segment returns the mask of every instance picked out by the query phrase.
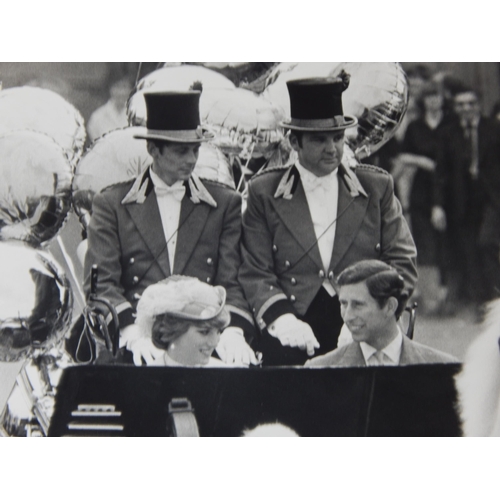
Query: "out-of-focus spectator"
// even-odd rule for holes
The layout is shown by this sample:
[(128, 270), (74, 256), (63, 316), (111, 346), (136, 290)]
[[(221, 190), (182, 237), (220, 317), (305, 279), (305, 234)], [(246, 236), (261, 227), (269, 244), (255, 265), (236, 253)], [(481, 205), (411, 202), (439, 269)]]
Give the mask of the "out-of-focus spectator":
[(499, 296), (500, 286), (500, 264), (499, 260), (500, 238), (500, 168), (499, 125), (492, 120), (481, 116), (481, 108), (478, 93), (471, 89), (464, 87), (455, 89), (454, 104), (456, 119), (441, 130), (441, 141), (436, 170), (432, 222), (437, 229), (446, 232), (452, 252), (450, 252), (450, 291), (449, 300), (469, 302), (476, 306), (476, 312), (480, 320), (483, 303)]
[(492, 109), (490, 116), (490, 118), (500, 123), (500, 101), (499, 101), (497, 102), (496, 102)]
[(93, 141), (101, 136), (105, 133), (116, 129), (126, 127), (128, 123), (126, 112), (126, 104), (133, 87), (131, 80), (127, 75), (116, 80), (111, 84), (109, 92), (110, 94), (109, 100), (102, 106), (95, 110), (92, 114), (87, 125), (87, 129), (90, 140)]
[(442, 258), (442, 247), (441, 234), (432, 226), (431, 215), (433, 203), (433, 188), (435, 171), (439, 148), (439, 132), (445, 125), (447, 121), (443, 108), (443, 97), (440, 86), (433, 82), (429, 82), (421, 89), (417, 104), (420, 110), (420, 116), (409, 124), (401, 148), (401, 152), (395, 160), (398, 164), (401, 174), (399, 185), (405, 184), (409, 199), (408, 214), (414, 239), (417, 247), (418, 257), (419, 281), (417, 292), (420, 311), (432, 313), (438, 311), (446, 295), (446, 290), (442, 285), (440, 266)]

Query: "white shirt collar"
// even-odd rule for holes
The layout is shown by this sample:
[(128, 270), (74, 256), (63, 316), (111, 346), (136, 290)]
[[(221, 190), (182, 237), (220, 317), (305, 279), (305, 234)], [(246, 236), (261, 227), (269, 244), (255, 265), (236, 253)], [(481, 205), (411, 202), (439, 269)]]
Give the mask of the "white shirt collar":
[(304, 189), (307, 190), (316, 188), (319, 185), (327, 185), (331, 183), (336, 180), (338, 172), (338, 168), (329, 174), (325, 176), (319, 177), (314, 174), (301, 165), (298, 159), (295, 164), (299, 172)]
[[(382, 351), (392, 362), (395, 365), (399, 365), (401, 355), (403, 338), (402, 334), (398, 326), (398, 334)], [(377, 350), (370, 345), (364, 342), (360, 342), (360, 347), (362, 351), (364, 359), (367, 364), (369, 359)]]

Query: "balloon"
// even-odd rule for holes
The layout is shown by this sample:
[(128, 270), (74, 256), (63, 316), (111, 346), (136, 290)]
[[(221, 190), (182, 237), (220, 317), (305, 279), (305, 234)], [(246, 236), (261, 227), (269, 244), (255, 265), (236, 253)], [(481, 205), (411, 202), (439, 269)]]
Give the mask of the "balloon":
[(0, 284), (0, 361), (16, 361), (47, 352), (61, 341), (70, 325), (73, 305), (73, 299), (69, 283), (58, 263), (49, 253), (28, 246), (22, 242), (10, 241), (0, 241), (0, 273), (2, 277)]
[[(129, 127), (110, 132), (97, 139), (87, 151), (77, 166), (73, 184), (73, 206), (84, 228), (87, 228), (92, 210), (92, 204), (94, 196), (103, 189), (113, 184), (130, 180), (134, 178), (152, 163), (152, 159), (147, 151), (146, 140), (134, 139), (134, 135), (145, 132), (144, 127)], [(228, 160), (216, 146), (206, 143), (202, 143), (195, 171), (200, 177), (213, 180), (235, 188)]]
[(71, 193), (72, 169), (62, 149), (53, 139), (42, 133), (31, 131), (17, 131), (0, 136), (0, 202), (0, 240), (22, 240), (36, 246), (54, 237), (64, 223), (71, 205)]
[(54, 139), (64, 150), (70, 163), (74, 167), (82, 154), (86, 136), (84, 121), (80, 113), (69, 103), (58, 94), (50, 90), (33, 87), (15, 87), (0, 91), (0, 135), (13, 131), (22, 130), (31, 130), (45, 133)]
[(214, 143), (221, 148), (224, 153), (235, 154), (245, 157), (266, 155), (274, 151), (283, 138), (283, 131), (279, 124), (284, 118), (284, 113), (282, 109), (254, 92), (240, 88), (233, 89), (210, 89), (203, 92), (200, 104), (200, 114), (202, 123), (215, 135)]
[[(234, 84), (227, 78), (215, 71), (202, 67), (204, 66), (187, 65), (185, 66), (171, 66), (159, 69), (150, 73), (140, 80), (137, 85), (136, 91), (130, 98), (127, 104), (127, 115), (129, 120), (129, 124), (135, 126), (146, 126), (147, 114), (145, 101), (143, 95), (144, 92), (155, 91), (186, 91), (193, 87), (194, 82), (200, 82), (204, 90), (211, 88), (235, 88)], [(202, 100), (204, 95), (202, 91)]]
[(407, 77), (399, 63), (389, 62), (385, 63), (343, 63), (338, 67), (339, 72), (344, 69), (351, 76), (349, 88), (343, 93), (343, 105), (344, 113), (358, 118), (357, 126), (346, 130), (346, 140), (356, 156), (361, 159), (374, 153), (384, 145), (395, 133), (401, 123), (407, 108), (409, 95)]

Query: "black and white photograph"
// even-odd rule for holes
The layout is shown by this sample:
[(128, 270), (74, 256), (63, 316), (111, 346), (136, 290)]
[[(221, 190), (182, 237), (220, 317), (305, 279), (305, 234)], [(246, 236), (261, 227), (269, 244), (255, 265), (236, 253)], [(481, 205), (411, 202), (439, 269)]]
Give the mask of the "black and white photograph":
[(317, 437), (348, 436), (419, 437), (500, 436), (500, 64), (487, 62), (74, 62), (0, 63), (0, 206), (1, 325), (0, 332), (0, 435), (21, 437), (84, 436)]

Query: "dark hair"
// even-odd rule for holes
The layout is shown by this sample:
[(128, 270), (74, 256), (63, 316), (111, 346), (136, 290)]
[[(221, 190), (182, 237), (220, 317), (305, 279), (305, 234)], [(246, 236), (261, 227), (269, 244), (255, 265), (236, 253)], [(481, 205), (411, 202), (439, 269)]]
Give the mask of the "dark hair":
[(160, 140), (158, 139), (149, 139), (148, 138), (147, 143), (152, 143), (155, 147), (159, 149), (160, 153), (163, 153), (163, 148), (173, 141)]
[(406, 70), (406, 73), (409, 78), (419, 78), (423, 80), (428, 80), (432, 77), (432, 72), (429, 67), (422, 64), (418, 64), (411, 67)]
[(408, 298), (408, 293), (404, 288), (404, 280), (400, 274), (391, 266), (379, 260), (362, 260), (346, 268), (337, 278), (337, 284), (341, 286), (361, 283), (365, 282), (370, 294), (378, 303), (380, 307), (385, 306), (389, 297), (394, 297), (398, 302), (398, 306), (395, 312), (396, 319), (399, 319), (406, 305)]
[(290, 138), (293, 136), (295, 136), (297, 140), (299, 147), (303, 148), (302, 147), (302, 145), (303, 131), (291, 130), (290, 133)]
[(220, 313), (214, 318), (206, 320), (192, 320), (179, 318), (167, 313), (156, 316), (152, 329), (152, 340), (154, 345), (159, 348), (166, 350), (171, 343), (186, 333), (191, 326), (202, 328), (210, 329), (214, 328), (220, 330), (226, 327), (230, 321), (230, 312), (224, 307)]

